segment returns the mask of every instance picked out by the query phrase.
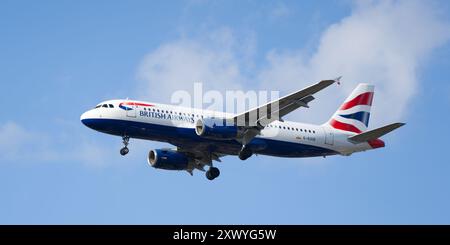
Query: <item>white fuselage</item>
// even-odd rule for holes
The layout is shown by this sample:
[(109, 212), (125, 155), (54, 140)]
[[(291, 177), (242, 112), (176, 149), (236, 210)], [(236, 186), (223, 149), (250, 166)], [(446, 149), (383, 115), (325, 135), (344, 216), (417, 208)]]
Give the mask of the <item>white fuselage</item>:
[[(129, 137), (167, 142), (179, 146), (187, 146), (192, 142), (200, 143), (204, 145), (210, 145), (215, 152), (236, 155), (240, 148), (240, 144), (234, 140), (217, 140), (203, 139), (194, 133), (196, 121), (203, 118), (220, 117), (232, 117), (234, 114), (153, 103), (140, 101), (116, 100), (110, 100), (101, 103), (95, 108), (84, 113), (81, 117), (81, 121), (87, 126), (98, 131), (119, 136), (129, 135)], [(366, 142), (355, 144), (348, 141), (348, 137), (356, 134), (335, 129), (326, 124), (322, 125), (317, 125), (286, 121), (274, 121), (268, 125), (250, 142), (256, 154), (261, 154), (284, 157), (304, 157), (323, 156), (339, 154), (346, 155), (375, 148)]]

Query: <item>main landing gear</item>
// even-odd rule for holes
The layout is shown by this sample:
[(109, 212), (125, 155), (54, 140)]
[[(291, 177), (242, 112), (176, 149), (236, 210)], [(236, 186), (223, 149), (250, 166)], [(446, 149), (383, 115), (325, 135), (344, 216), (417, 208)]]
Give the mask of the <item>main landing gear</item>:
[(123, 157), (124, 156), (129, 153), (129, 150), (127, 146), (128, 146), (130, 137), (126, 136), (124, 136), (122, 137), (123, 141), (124, 147), (120, 149), (120, 153)]
[(253, 153), (251, 149), (248, 147), (244, 145), (241, 150), (238, 154), (239, 159), (244, 160), (245, 160), (252, 156)]
[(208, 171), (206, 171), (206, 177), (208, 180), (212, 180), (216, 178), (220, 175), (220, 172), (218, 168), (214, 167), (210, 167)]

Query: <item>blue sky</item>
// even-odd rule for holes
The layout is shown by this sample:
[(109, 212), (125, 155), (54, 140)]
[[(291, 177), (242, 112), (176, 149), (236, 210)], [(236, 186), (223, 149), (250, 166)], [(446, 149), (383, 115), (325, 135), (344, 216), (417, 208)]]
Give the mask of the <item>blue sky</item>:
[[(5, 109), (0, 118), (0, 224), (310, 224), (450, 224), (450, 177), (450, 166), (446, 152), (449, 140), (450, 76), (450, 4), (446, 1), (303, 1), (9, 1), (1, 0), (0, 5), (0, 79), (3, 93), (0, 99)], [(332, 87), (317, 96), (310, 109), (293, 113), (290, 119), (322, 124), (358, 82), (372, 82), (377, 87), (370, 127), (403, 120), (406, 126), (385, 137), (386, 148), (345, 157), (339, 156), (322, 159), (287, 159), (258, 156), (242, 162), (235, 157), (225, 157), (219, 165), (222, 175), (211, 183), (199, 171), (192, 177), (184, 172), (170, 172), (153, 169), (145, 163), (148, 149), (168, 146), (162, 143), (132, 140), (128, 157), (120, 157), (121, 139), (89, 130), (79, 122), (79, 115), (105, 99), (129, 97), (167, 103), (174, 89), (191, 89), (193, 82), (202, 81), (207, 89), (278, 89), (282, 95), (316, 81), (344, 75), (342, 87)]]

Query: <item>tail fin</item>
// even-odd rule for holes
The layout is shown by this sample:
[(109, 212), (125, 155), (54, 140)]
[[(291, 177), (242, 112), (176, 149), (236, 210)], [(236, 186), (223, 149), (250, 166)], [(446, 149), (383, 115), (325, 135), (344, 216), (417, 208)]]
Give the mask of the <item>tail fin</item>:
[(371, 107), (374, 94), (374, 86), (372, 85), (362, 83), (355, 88), (350, 95), (339, 108), (330, 119), (327, 124), (336, 129), (360, 134), (359, 133), (363, 132), (367, 129), (369, 121)]

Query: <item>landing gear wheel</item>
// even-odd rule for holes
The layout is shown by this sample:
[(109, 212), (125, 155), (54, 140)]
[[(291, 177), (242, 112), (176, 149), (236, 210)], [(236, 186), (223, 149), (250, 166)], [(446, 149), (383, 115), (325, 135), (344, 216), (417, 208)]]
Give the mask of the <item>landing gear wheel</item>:
[(209, 180), (213, 180), (214, 179), (209, 171), (207, 171), (206, 174), (206, 178)]
[(126, 156), (124, 155), (128, 154), (129, 150), (127, 147), (123, 147), (120, 151), (120, 153), (122, 156)]
[(220, 175), (220, 171), (219, 169), (214, 167), (210, 167), (210, 169), (206, 172), (206, 176), (208, 180), (212, 180), (216, 178)]
[(238, 155), (239, 159), (244, 160), (245, 160), (252, 156), (253, 153), (249, 147), (243, 146), (241, 150)]
[(124, 156), (129, 153), (129, 150), (127, 146), (128, 146), (130, 137), (126, 136), (124, 136), (122, 137), (124, 146), (120, 151), (120, 153), (123, 157)]
[(216, 178), (220, 175), (220, 171), (219, 169), (215, 167), (212, 167), (208, 170), (210, 171), (212, 176), (215, 178)]

